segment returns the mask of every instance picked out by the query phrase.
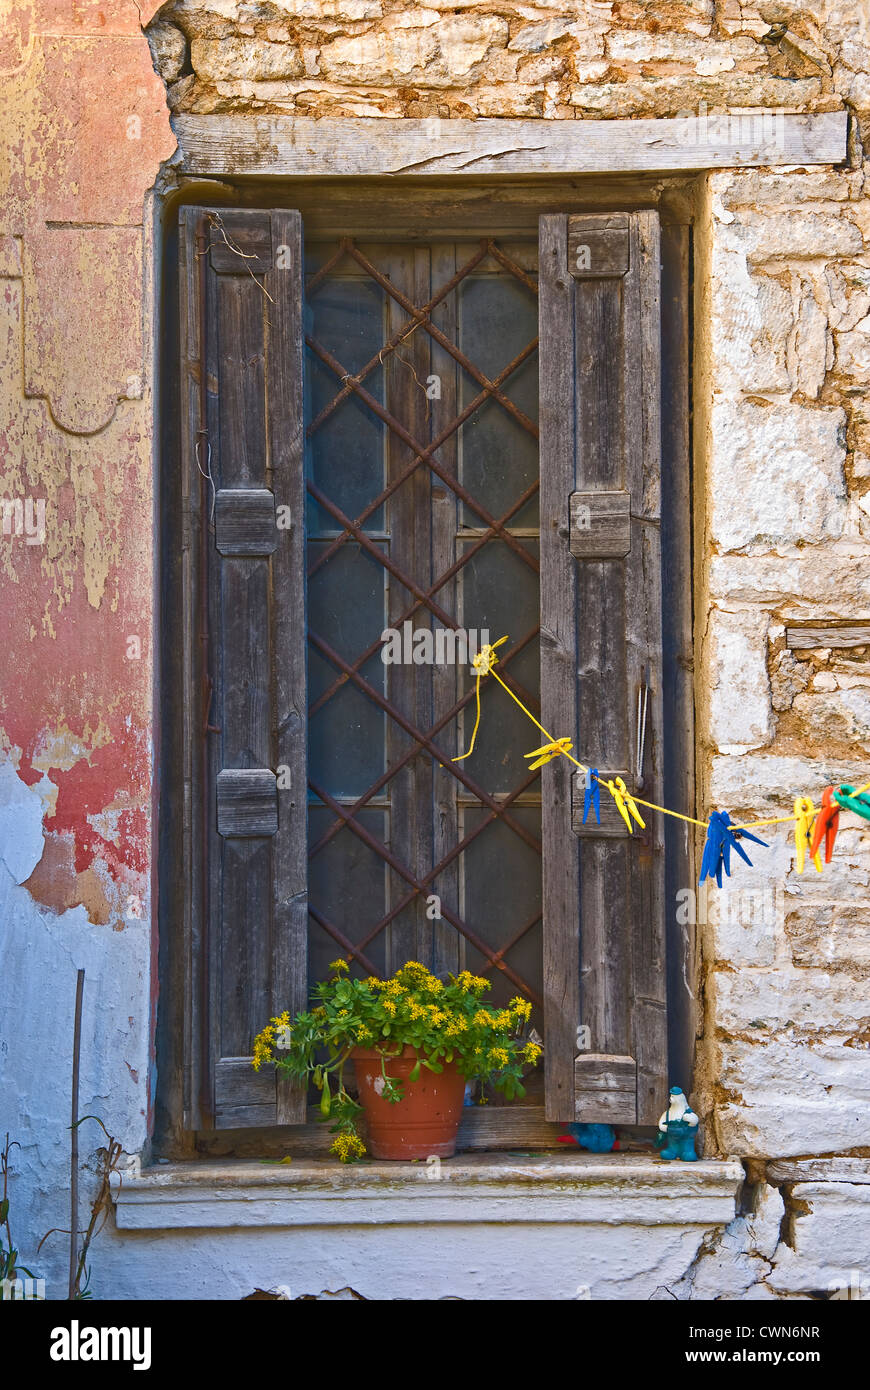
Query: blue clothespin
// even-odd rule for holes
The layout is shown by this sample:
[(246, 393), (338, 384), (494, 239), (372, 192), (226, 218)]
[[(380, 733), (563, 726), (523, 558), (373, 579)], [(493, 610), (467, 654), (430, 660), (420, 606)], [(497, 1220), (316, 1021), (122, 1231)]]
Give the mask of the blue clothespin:
[(585, 825), (590, 808), (594, 809), (597, 823), (601, 825), (600, 808), (600, 793), (597, 768), (586, 770), (584, 786), (584, 806), (582, 822)]
[(716, 811), (711, 814), (707, 830), (707, 837), (703, 852), (699, 885), (708, 877), (715, 878), (718, 886), (722, 888), (722, 870), (730, 878), (730, 852), (732, 848), (751, 867), (751, 861), (739, 842), (739, 838), (746, 838), (766, 847), (768, 843), (746, 830), (732, 830), (729, 813)]

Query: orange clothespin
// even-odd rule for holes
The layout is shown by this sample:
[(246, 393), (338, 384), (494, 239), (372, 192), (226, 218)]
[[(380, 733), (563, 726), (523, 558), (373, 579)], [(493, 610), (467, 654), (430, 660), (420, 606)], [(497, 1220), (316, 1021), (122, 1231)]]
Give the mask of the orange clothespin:
[(645, 823), (637, 809), (634, 800), (628, 792), (625, 782), (620, 776), (614, 780), (608, 780), (604, 784), (615, 800), (616, 806), (626, 825), (630, 835), (633, 831), (630, 815), (642, 829), (646, 828)]
[(524, 755), (525, 758), (536, 758), (536, 761), (529, 764), (529, 770), (534, 770), (546, 764), (554, 758), (571, 752), (572, 742), (568, 737), (564, 737), (539, 747)]
[(817, 856), (823, 837), (825, 842), (825, 863), (831, 863), (836, 835), (839, 827), (839, 817), (840, 807), (833, 799), (833, 786), (827, 786), (823, 792), (821, 806), (817, 813), (813, 829), (810, 851), (812, 856)]
[(812, 852), (812, 831), (813, 819), (816, 814), (812, 800), (806, 796), (794, 800), (796, 857), (798, 874), (803, 872), (806, 853), (809, 848), (811, 859), (817, 871), (822, 872), (821, 854)]

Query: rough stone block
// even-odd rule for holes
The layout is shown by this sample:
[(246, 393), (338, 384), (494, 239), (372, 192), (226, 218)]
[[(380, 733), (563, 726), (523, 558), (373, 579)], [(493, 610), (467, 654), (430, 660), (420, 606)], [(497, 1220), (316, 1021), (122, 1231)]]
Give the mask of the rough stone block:
[(858, 1037), (870, 1024), (870, 998), (857, 992), (855, 977), (847, 972), (780, 968), (746, 969), (737, 972), (717, 971), (710, 982), (715, 996), (715, 1012), (718, 1026), (729, 1034), (751, 1031), (814, 1035), (821, 1036), (831, 1030), (843, 1037)]
[(411, 82), (422, 87), (445, 87), (466, 79), (473, 68), (484, 60), (491, 50), (506, 47), (509, 28), (506, 21), (496, 16), (459, 16), (438, 19), (437, 25), (426, 25), (336, 39), (322, 48), (320, 62), (324, 76), (343, 81), (365, 83)]
[(870, 315), (859, 322), (853, 331), (839, 333), (835, 334), (836, 346), (836, 371), (853, 378), (865, 386), (870, 378)]
[(598, 57), (604, 54), (604, 42), (600, 35), (589, 31), (582, 22), (578, 22), (567, 16), (558, 17), (524, 25), (513, 34), (508, 45), (509, 49), (529, 53), (541, 53), (560, 39), (568, 38), (572, 40), (572, 57), (587, 59)]
[(864, 552), (856, 549), (854, 553), (832, 550), (828, 547), (816, 546), (774, 556), (713, 555), (709, 563), (710, 594), (722, 600), (770, 603), (786, 608), (792, 620), (819, 617), (820, 576), (824, 576), (824, 617), (870, 619), (870, 573), (863, 561)]
[[(794, 798), (813, 788), (820, 790), (836, 780), (861, 783), (863, 771), (866, 780), (866, 761), (856, 756), (849, 760), (752, 754), (740, 756), (714, 756), (711, 763), (709, 791), (710, 800), (729, 808), (738, 807), (763, 817), (776, 815), (791, 808)], [(779, 828), (771, 827), (765, 838), (774, 839)]]
[(842, 202), (863, 196), (859, 176), (853, 173), (815, 167), (798, 171), (773, 171), (753, 169), (742, 171), (716, 171), (711, 177), (711, 191), (718, 196), (726, 208), (772, 208), (779, 211), (790, 205), (800, 206), (806, 203)]
[(852, 901), (800, 904), (787, 914), (785, 929), (794, 964), (799, 967), (850, 968), (865, 972), (870, 970), (870, 904), (866, 899), (856, 902), (853, 897)]
[(159, 22), (150, 26), (147, 33), (149, 45), (156, 70), (166, 83), (173, 83), (179, 78), (186, 61), (188, 50), (187, 39), (183, 32), (172, 24)]
[(808, 1293), (851, 1293), (851, 1298), (870, 1299), (870, 1183), (822, 1182), (797, 1182), (791, 1190), (791, 1200), (797, 1212), (792, 1225), (793, 1246), (780, 1244), (768, 1282), (780, 1295), (797, 1291)]
[(191, 63), (196, 74), (206, 81), (259, 80), (292, 79), (301, 76), (304, 69), (299, 49), (295, 44), (273, 43), (228, 37), (220, 40), (194, 38), (191, 44)]
[(728, 746), (743, 752), (769, 744), (773, 734), (773, 721), (766, 661), (769, 618), (767, 612), (755, 610), (724, 611), (716, 608), (710, 615), (704, 658), (710, 681), (710, 735), (718, 747)]
[(718, 1108), (716, 1126), (722, 1151), (751, 1156), (784, 1157), (817, 1153), (836, 1153), (870, 1145), (870, 1054), (865, 1047), (845, 1046), (842, 1039), (800, 1040), (775, 1036), (753, 1044), (738, 1038), (720, 1046), (717, 1082), (734, 1096)]
[(819, 694), (807, 692), (794, 698), (793, 708), (812, 740), (822, 744), (829, 742), (848, 743), (859, 746), (870, 752), (870, 691), (865, 687), (857, 687)]
[(731, 224), (730, 234), (743, 250), (752, 264), (801, 259), (815, 259), (827, 262), (837, 257), (847, 257), (859, 254), (864, 246), (861, 230), (848, 216), (809, 210), (795, 214), (777, 210), (761, 213), (746, 211), (741, 214), (739, 223)]
[(690, 65), (698, 74), (707, 75), (733, 70), (739, 62), (745, 69), (766, 67), (767, 59), (764, 49), (748, 37), (719, 42), (689, 34), (670, 32), (649, 33), (644, 31), (627, 31), (613, 30), (606, 38), (607, 53), (614, 62), (640, 64), (668, 62)]
[(843, 531), (846, 514), (844, 412), (838, 408), (812, 409), (789, 404), (763, 406), (747, 401), (719, 400), (713, 406), (710, 516), (712, 537), (723, 550), (736, 550), (757, 544), (767, 549), (781, 542), (801, 541), (804, 545), (838, 537)]
[(745, 255), (741, 252), (722, 245), (718, 238), (713, 249), (710, 337), (714, 376), (717, 389), (723, 392), (785, 392), (791, 388), (791, 376), (787, 362), (789, 340), (794, 328), (793, 301), (791, 291), (775, 279), (750, 274)]
[(676, 116), (685, 111), (695, 112), (703, 101), (710, 110), (718, 107), (726, 110), (749, 107), (792, 109), (811, 102), (822, 93), (821, 82), (816, 79), (789, 80), (759, 75), (732, 72), (713, 76), (687, 75), (650, 78), (639, 77), (619, 82), (579, 85), (572, 91), (570, 100), (579, 110), (607, 118)]

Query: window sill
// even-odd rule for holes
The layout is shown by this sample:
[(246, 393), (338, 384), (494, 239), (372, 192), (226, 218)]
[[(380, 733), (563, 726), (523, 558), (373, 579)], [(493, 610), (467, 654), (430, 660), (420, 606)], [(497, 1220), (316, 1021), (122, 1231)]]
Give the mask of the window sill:
[(193, 1228), (403, 1225), (517, 1223), (546, 1223), (663, 1226), (725, 1225), (734, 1218), (744, 1171), (739, 1161), (665, 1162), (648, 1154), (581, 1155), (462, 1155), (441, 1162), (436, 1170), (424, 1164), (375, 1162), (346, 1166), (327, 1160), (295, 1160), (289, 1165), (244, 1161), (163, 1164), (125, 1175), (115, 1188), (116, 1225), (122, 1230), (151, 1230)]

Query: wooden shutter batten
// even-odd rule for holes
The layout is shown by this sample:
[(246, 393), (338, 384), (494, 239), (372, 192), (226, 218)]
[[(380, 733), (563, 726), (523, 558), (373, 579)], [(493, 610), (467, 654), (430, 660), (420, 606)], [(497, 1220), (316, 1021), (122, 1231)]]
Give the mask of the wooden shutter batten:
[[(540, 221), (541, 531), (542, 723), (573, 740), (580, 760), (602, 768), (621, 768), (629, 789), (636, 785), (637, 691), (649, 687), (643, 782), (644, 798), (662, 803), (662, 640), (660, 510), (660, 256), (657, 212), (610, 215), (546, 215)], [(544, 804), (544, 918), (547, 1119), (654, 1125), (667, 1095), (667, 1023), (665, 1009), (664, 843), (660, 817), (645, 814), (646, 829), (629, 836), (606, 791), (601, 789), (602, 826), (590, 815), (582, 826), (583, 779), (561, 758), (545, 769)], [(577, 1054), (577, 1029), (591, 1030), (591, 1051)]]

